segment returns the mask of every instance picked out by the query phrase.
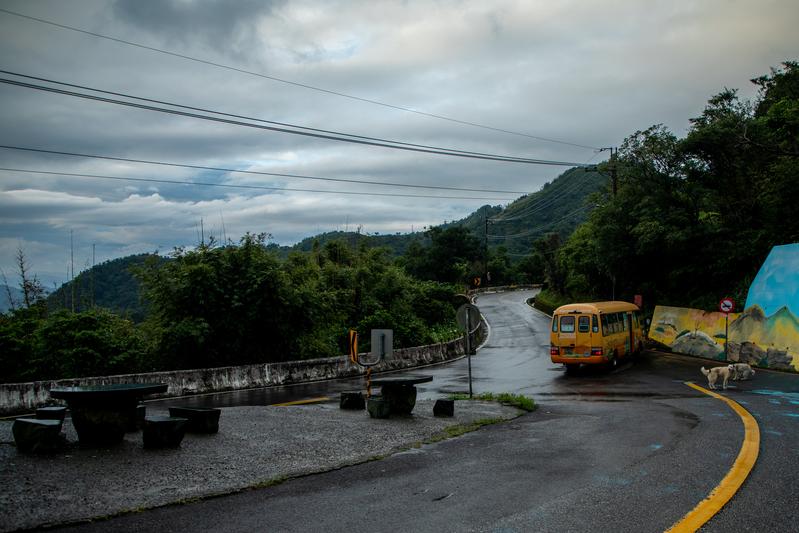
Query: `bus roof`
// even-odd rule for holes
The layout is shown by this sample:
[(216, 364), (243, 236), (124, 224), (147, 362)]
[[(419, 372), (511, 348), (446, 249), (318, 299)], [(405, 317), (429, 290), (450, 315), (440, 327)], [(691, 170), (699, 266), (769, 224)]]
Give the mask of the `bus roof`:
[(610, 313), (626, 311), (638, 311), (639, 309), (636, 305), (628, 302), (618, 301), (607, 301), (603, 302), (583, 303), (574, 303), (561, 306), (556, 309), (552, 314), (585, 313), (599, 314), (604, 313)]

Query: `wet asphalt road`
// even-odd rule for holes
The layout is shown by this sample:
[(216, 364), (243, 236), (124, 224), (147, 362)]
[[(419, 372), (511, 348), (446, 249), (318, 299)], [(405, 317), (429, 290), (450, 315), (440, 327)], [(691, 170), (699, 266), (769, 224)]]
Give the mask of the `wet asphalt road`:
[[(474, 392), (517, 392), (533, 397), (541, 407), (534, 413), (454, 439), (373, 462), (292, 481), (268, 489), (132, 515), (86, 527), (99, 531), (273, 530), (278, 531), (664, 531), (707, 496), (728, 471), (740, 449), (744, 432), (740, 418), (722, 402), (690, 389), (682, 382), (689, 380), (705, 385), (698, 368), (709, 363), (686, 357), (649, 353), (611, 373), (591, 369), (570, 377), (548, 360), (548, 318), (523, 303), (530, 293), (510, 292), (481, 296), (477, 303), (493, 328), (488, 342), (472, 360)], [(724, 392), (754, 414), (761, 432), (760, 457), (744, 486), (702, 531), (797, 531), (795, 515), (799, 479), (799, 376), (759, 371), (753, 381), (739, 382)], [(420, 397), (468, 390), (466, 359), (409, 373), (434, 375), (434, 382), (420, 386)], [(257, 393), (264, 404), (328, 394), (353, 386), (330, 382)], [(257, 401), (240, 394), (212, 396), (214, 403)]]

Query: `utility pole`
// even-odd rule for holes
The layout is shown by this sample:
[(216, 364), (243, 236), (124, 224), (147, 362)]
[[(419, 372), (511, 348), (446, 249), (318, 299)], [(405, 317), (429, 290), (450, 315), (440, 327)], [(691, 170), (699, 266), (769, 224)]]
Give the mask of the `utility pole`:
[[(616, 160), (614, 157), (614, 147), (609, 147), (610, 152), (609, 167), (611, 175), (612, 187), (612, 193), (614, 198), (617, 194), (618, 185), (617, 180), (617, 171)], [(616, 149), (616, 156), (618, 153), (618, 149)]]
[(71, 289), (71, 310), (73, 314), (75, 311), (75, 287), (74, 264), (74, 251), (73, 234), (73, 230), (70, 230), (70, 275), (71, 279), (70, 283)]
[(488, 279), (488, 267), (487, 263), (488, 257), (488, 227), (489, 223), (488, 214), (488, 206), (485, 206), (484, 211), (484, 248), (483, 252), (484, 264), (484, 277), (487, 285)]
[(94, 269), (95, 265), (95, 259), (96, 245), (94, 242), (92, 245), (92, 260), (91, 279), (90, 277), (91, 283), (91, 308), (94, 309), (95, 305), (95, 281), (94, 279), (95, 273)]
[[(613, 197), (615, 197), (618, 189), (617, 174), (617, 169), (616, 158), (614, 158), (614, 149), (617, 157), (618, 153), (618, 148), (610, 147), (599, 148), (598, 152), (609, 151), (610, 153), (610, 157), (608, 163), (608, 169), (610, 173), (611, 181), (611, 188)], [(598, 171), (597, 165), (586, 166), (586, 170)]]

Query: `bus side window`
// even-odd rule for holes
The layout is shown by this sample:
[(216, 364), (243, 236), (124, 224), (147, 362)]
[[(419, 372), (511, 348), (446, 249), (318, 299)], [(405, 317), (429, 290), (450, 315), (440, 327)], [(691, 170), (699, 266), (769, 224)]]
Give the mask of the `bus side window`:
[(597, 315), (592, 315), (592, 332), (596, 333), (599, 331), (598, 320), (598, 319)]
[(630, 325), (628, 324), (629, 316), (626, 312), (622, 315), (623, 319), (623, 329), (624, 331), (628, 331), (630, 329)]
[(573, 333), (575, 330), (575, 323), (574, 316), (561, 316), (560, 326), (561, 332), (566, 333)]
[(607, 315), (608, 325), (608, 334), (612, 334), (616, 333), (616, 317), (614, 313), (611, 313)]
[(582, 333), (589, 332), (590, 324), (590, 318), (587, 316), (580, 316), (578, 319), (578, 331)]
[(553, 316), (552, 327), (552, 332), (558, 333), (558, 324), (557, 326), (558, 321), (558, 317), (556, 315), (554, 318)]
[(609, 332), (608, 315), (601, 315), (601, 317), (602, 331), (604, 336), (608, 336)]

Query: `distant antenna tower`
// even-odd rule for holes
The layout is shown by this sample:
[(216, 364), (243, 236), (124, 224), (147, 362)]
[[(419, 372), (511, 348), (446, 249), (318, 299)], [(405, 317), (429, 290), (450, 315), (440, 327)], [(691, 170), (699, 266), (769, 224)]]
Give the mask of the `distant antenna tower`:
[(74, 249), (73, 234), (73, 230), (70, 230), (70, 277), (71, 299), (71, 310), (74, 314), (75, 310), (75, 287), (74, 264)]
[(91, 283), (91, 308), (94, 309), (95, 305), (95, 278), (94, 280), (95, 273), (94, 269), (95, 265), (95, 257), (96, 245), (94, 242), (92, 245), (92, 260), (91, 275), (90, 279)]

